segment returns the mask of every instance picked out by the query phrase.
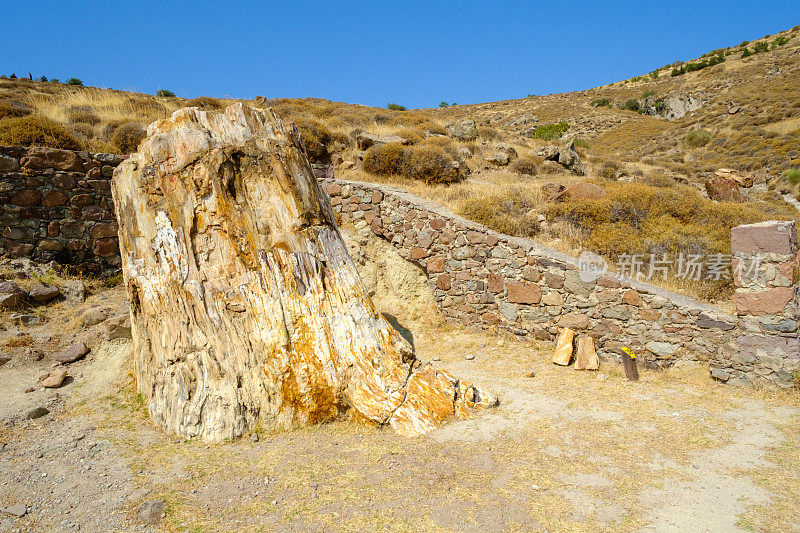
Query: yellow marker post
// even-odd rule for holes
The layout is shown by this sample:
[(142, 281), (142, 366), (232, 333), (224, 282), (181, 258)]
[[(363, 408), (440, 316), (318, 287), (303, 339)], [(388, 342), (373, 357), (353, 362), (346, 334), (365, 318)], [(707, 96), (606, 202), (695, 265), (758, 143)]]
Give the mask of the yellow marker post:
[(623, 346), (620, 350), (622, 353), (622, 360), (626, 376), (630, 381), (638, 381), (639, 377), (636, 361), (636, 356), (634, 352), (628, 348)]

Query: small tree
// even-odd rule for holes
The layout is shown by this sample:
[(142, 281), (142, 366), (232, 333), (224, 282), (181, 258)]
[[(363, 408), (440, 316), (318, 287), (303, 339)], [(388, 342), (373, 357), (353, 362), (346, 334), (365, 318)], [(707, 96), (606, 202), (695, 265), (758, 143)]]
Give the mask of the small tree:
[(156, 92), (156, 96), (161, 97), (175, 97), (174, 93), (168, 90), (164, 89), (160, 89)]
[(11, 79), (17, 79), (17, 77), (15, 73), (13, 71), (12, 74), (8, 77)]
[(391, 110), (400, 111), (405, 111), (407, 108), (404, 106), (394, 103), (390, 103), (387, 105), (387, 109)]
[(449, 105), (447, 102), (443, 101), (439, 104), (440, 109), (441, 108), (445, 108), (450, 106)]
[(83, 81), (77, 78), (73, 77), (67, 80), (67, 85), (82, 86), (83, 86)]
[(43, 82), (48, 82), (48, 78), (45, 76), (43, 75), (38, 78), (38, 81)]

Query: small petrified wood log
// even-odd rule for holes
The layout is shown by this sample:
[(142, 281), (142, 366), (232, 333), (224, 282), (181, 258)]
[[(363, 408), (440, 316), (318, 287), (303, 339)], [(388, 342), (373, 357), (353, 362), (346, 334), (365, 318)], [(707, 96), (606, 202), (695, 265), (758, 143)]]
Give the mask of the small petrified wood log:
[(394, 428), (400, 435), (420, 435), (451, 419), (468, 417), (474, 409), (494, 405), (497, 399), (429, 364), (420, 364), (410, 347), (376, 310), (361, 281), (336, 226), (329, 201), (316, 182), (295, 128), (285, 125), (271, 110), (261, 111), (235, 104), (219, 114), (186, 107), (151, 125), (138, 151), (115, 170), (113, 184), (125, 284), (130, 297), (135, 378), (156, 424), (182, 435), (214, 440), (237, 437), (259, 425), (265, 428), (285, 428), (330, 420), (348, 411), (357, 419)]
[(575, 362), (574, 366), (575, 370), (599, 370), (599, 360), (597, 355), (593, 338), (588, 335), (583, 334), (578, 336), (577, 342)]
[(562, 329), (557, 338), (555, 353), (553, 359), (553, 363), (563, 366), (569, 365), (572, 358), (573, 350), (573, 345), (574, 331), (568, 328)]
[(617, 351), (621, 356), (626, 377), (631, 381), (638, 381), (639, 377), (635, 352), (626, 347), (622, 347)]

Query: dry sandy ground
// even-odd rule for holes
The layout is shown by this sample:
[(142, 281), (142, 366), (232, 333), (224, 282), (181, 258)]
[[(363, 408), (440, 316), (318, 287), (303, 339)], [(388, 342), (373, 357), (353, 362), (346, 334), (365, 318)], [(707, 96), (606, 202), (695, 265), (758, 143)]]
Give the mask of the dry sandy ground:
[[(413, 334), (420, 354), (439, 358), (444, 366), (497, 392), (503, 405), (472, 420), (454, 423), (426, 437), (411, 439), (345, 421), (218, 445), (177, 439), (152, 427), (132, 387), (128, 341), (104, 342), (81, 368), (82, 377), (59, 390), (59, 399), (50, 404), (52, 415), (0, 430), (0, 507), (22, 502), (30, 508), (25, 517), (1, 516), (0, 530), (122, 530), (147, 529), (134, 516), (137, 503), (159, 497), (167, 503), (166, 516), (156, 529), (201, 531), (238, 530), (268, 531), (379, 530), (473, 531), (484, 530), (677, 531), (800, 530), (800, 475), (796, 447), (800, 442), (800, 402), (797, 394), (778, 395), (712, 384), (698, 369), (643, 374), (641, 382), (629, 383), (610, 362), (601, 370), (608, 378), (548, 364), (549, 355), (534, 345), (435, 324)], [(21, 369), (0, 369), (0, 390), (8, 392), (28, 385)], [(10, 407), (26, 411), (29, 394)], [(523, 375), (532, 368), (537, 374), (532, 379)]]

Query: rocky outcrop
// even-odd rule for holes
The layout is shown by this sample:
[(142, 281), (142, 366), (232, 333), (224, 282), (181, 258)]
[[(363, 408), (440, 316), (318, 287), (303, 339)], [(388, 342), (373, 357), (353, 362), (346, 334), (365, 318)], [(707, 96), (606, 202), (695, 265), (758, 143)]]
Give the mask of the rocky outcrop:
[(471, 141), (476, 139), (478, 135), (477, 127), (475, 121), (471, 118), (463, 118), (447, 126), (448, 133), (454, 138), (463, 141)]
[(571, 141), (560, 147), (553, 145), (548, 145), (535, 152), (535, 155), (540, 157), (547, 161), (555, 162), (565, 169), (577, 175), (585, 175), (585, 169), (578, 153), (575, 148), (574, 141)]
[(131, 302), (131, 320), (137, 388), (145, 397), (152, 417), (160, 426), (185, 436), (216, 440), (237, 437), (255, 427), (282, 428), (323, 422), (348, 412), (357, 420), (391, 427), (404, 436), (420, 435), (451, 419), (468, 417), (474, 409), (497, 403), (492, 396), (430, 364), (421, 364), (406, 341), (375, 309), (338, 232), (330, 205), (314, 177), (294, 128), (285, 126), (270, 110), (259, 111), (236, 104), (219, 114), (189, 107), (153, 124), (136, 154), (118, 168), (113, 179), (125, 283)]
[(397, 143), (405, 145), (409, 144), (407, 139), (396, 135), (388, 134), (376, 134), (365, 132), (360, 132), (357, 137), (357, 142), (360, 150), (365, 150), (370, 147), (390, 143)]

